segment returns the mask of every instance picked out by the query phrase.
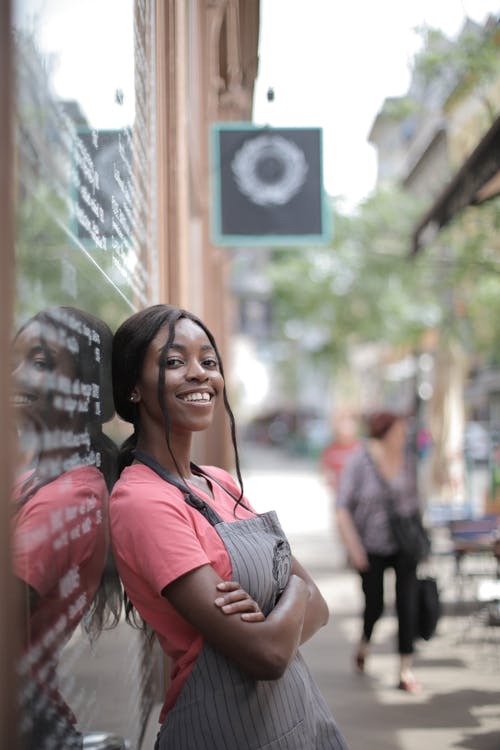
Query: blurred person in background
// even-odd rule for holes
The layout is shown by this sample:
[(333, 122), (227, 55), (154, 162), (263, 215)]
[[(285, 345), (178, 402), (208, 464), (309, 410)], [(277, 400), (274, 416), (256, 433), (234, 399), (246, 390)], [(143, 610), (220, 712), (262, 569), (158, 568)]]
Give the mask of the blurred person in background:
[(409, 515), (419, 508), (415, 474), (407, 446), (407, 417), (390, 411), (378, 411), (369, 415), (366, 421), (367, 437), (349, 458), (342, 472), (336, 497), (336, 514), (338, 527), (351, 563), (360, 575), (364, 597), (363, 630), (355, 655), (355, 666), (359, 672), (364, 673), (374, 626), (384, 611), (384, 573), (391, 567), (395, 572), (395, 594), (398, 629), (399, 672), (397, 682), (398, 688), (411, 693), (419, 692), (420, 687), (412, 672), (412, 658), (417, 621), (416, 600), (416, 567), (397, 546), (390, 527), (387, 500), (388, 493), (392, 497), (395, 509), (400, 513)]
[(333, 422), (333, 439), (323, 450), (320, 455), (320, 470), (325, 479), (330, 490), (332, 498), (335, 499), (341, 472), (347, 460), (353, 451), (360, 445), (359, 432), (359, 421), (355, 413), (349, 410), (340, 410), (334, 415)]

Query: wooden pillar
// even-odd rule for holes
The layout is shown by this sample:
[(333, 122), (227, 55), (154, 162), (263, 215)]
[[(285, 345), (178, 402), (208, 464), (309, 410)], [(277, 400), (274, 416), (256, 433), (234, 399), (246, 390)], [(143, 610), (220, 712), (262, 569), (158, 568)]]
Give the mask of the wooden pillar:
[(157, 134), (156, 138), (157, 160), (157, 181), (158, 271), (159, 301), (189, 307), (189, 176), (185, 125), (187, 117), (186, 110), (186, 63), (187, 57), (186, 4), (184, 0), (166, 0), (156, 3), (156, 50)]
[[(234, 318), (229, 287), (231, 263), (231, 250), (214, 247), (210, 237), (209, 210), (210, 165), (209, 138), (210, 127), (215, 122), (228, 120), (243, 121), (251, 119), (254, 80), (257, 70), (257, 56), (259, 17), (259, 0), (205, 0), (204, 34), (203, 38), (205, 67), (202, 73), (204, 97), (204, 117), (202, 124), (205, 145), (202, 155), (202, 165), (203, 183), (206, 187), (203, 214), (204, 275), (210, 292), (206, 299), (204, 317), (216, 336), (226, 368), (229, 372), (229, 344), (233, 332)], [(206, 461), (232, 469), (233, 451), (230, 442), (226, 415), (221, 410), (215, 420), (210, 439), (205, 446)], [(244, 61), (249, 64), (245, 69)]]
[[(227, 119), (249, 120), (251, 113), (253, 86), (256, 70), (259, 12), (259, 0), (167, 0), (156, 3), (157, 81), (157, 136), (159, 301), (182, 305), (199, 315), (214, 333), (224, 360), (228, 364), (228, 353), (233, 319), (228, 284), (232, 251), (212, 246), (210, 235), (210, 165), (209, 138), (211, 123)], [(220, 411), (209, 437), (199, 436), (197, 461), (231, 467), (232, 455), (226, 416)]]

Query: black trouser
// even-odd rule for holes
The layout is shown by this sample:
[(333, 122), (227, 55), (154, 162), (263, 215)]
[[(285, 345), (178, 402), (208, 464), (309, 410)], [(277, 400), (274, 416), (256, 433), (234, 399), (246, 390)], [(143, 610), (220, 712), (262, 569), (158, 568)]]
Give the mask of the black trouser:
[(370, 641), (374, 626), (383, 613), (384, 607), (384, 574), (386, 569), (391, 568), (395, 569), (396, 583), (396, 609), (398, 621), (398, 652), (403, 655), (413, 653), (413, 643), (415, 638), (417, 621), (416, 600), (416, 589), (417, 585), (416, 566), (407, 560), (403, 555), (399, 554), (384, 556), (368, 554), (369, 569), (361, 574), (363, 592), (365, 599), (365, 605), (363, 621), (363, 636), (366, 641)]

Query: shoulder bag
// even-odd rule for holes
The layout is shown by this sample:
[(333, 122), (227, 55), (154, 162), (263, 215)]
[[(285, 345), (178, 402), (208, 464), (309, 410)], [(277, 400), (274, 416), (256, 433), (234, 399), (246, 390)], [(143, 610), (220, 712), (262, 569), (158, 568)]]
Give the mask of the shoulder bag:
[(430, 539), (422, 522), (420, 511), (418, 510), (408, 515), (398, 513), (395, 508), (394, 497), (394, 491), (385, 478), (382, 476), (368, 450), (367, 451), (369, 458), (385, 491), (384, 501), (387, 511), (391, 530), (399, 550), (415, 565), (429, 556), (431, 547)]
[(390, 497), (388, 500), (388, 507), (390, 527), (399, 549), (412, 563), (417, 564), (429, 556), (431, 546), (430, 539), (423, 525), (419, 511), (416, 511), (409, 515), (404, 515), (400, 514), (395, 511), (393, 502)]

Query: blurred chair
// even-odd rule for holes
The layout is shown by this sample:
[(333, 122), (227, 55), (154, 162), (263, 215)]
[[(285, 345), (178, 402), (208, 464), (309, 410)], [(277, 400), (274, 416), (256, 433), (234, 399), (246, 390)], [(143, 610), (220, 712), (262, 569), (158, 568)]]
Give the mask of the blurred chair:
[(464, 600), (464, 586), (466, 582), (473, 583), (472, 605), (474, 609), (466, 621), (458, 641), (462, 642), (469, 638), (483, 648), (493, 646), (493, 652), (487, 651), (488, 663), (498, 669), (500, 663), (500, 518), (493, 514), (477, 518), (451, 521), (449, 527), (455, 561), (455, 574), (459, 587), (460, 601)]
[(477, 595), (478, 609), (469, 616), (461, 633), (458, 643), (464, 643), (467, 639), (478, 646), (478, 657), (482, 654), (486, 661), (488, 668), (499, 669), (500, 665), (500, 578), (486, 578), (478, 584)]
[(492, 514), (474, 518), (449, 521), (449, 529), (452, 551), (455, 561), (455, 574), (459, 589), (459, 598), (463, 600), (465, 583), (482, 577), (493, 576), (500, 578), (500, 518), (496, 515)]

